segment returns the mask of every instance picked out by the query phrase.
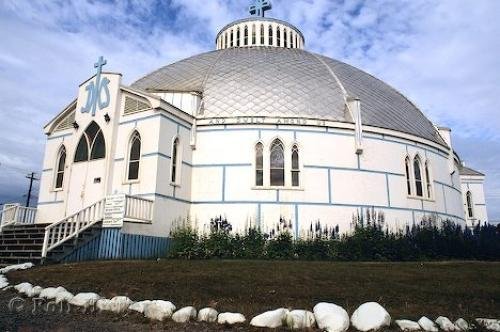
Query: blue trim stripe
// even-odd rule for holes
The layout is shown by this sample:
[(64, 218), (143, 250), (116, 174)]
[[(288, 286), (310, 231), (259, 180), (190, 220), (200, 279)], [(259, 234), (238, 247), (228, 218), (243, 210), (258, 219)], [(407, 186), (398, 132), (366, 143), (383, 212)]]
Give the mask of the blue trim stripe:
[(47, 169), (43, 169), (42, 172), (50, 172), (54, 169), (53, 168), (49, 168)]
[(201, 168), (220, 167), (250, 167), (253, 165), (250, 163), (234, 163), (232, 164), (190, 164), (191, 167), (196, 168)]
[(389, 178), (388, 174), (385, 174), (386, 180), (386, 185), (387, 199), (387, 203), (389, 207), (391, 207), (390, 190), (389, 182)]
[(53, 200), (55, 201), (46, 201), (38, 202), (38, 205), (46, 205), (57, 204), (64, 203), (64, 201), (62, 200), (56, 201), (58, 200)]
[(296, 204), (294, 208), (295, 208), (295, 238), (298, 239), (299, 237), (299, 218), (298, 205)]
[[(326, 134), (332, 135), (354, 137), (354, 133), (350, 133), (334, 131), (326, 126), (326, 131), (312, 130), (303, 129), (275, 128), (231, 128), (226, 126), (223, 128), (204, 129), (198, 128), (197, 132), (200, 133), (210, 132), (231, 131), (273, 131), (296, 132), (303, 133)], [(428, 145), (422, 146), (423, 143), (418, 143), (403, 142), (408, 140), (407, 139), (401, 138), (402, 141), (387, 138), (385, 134), (381, 137), (368, 134), (364, 134), (362, 139), (374, 140), (378, 140), (403, 145), (407, 147), (409, 146), (420, 149), (424, 150), (437, 155), (443, 158), (447, 159), (449, 157), (446, 153)]]
[(368, 169), (344, 167), (327, 166), (315, 165), (305, 165), (302, 167), (307, 168), (313, 168), (322, 169), (337, 170), (346, 171), (365, 172), (378, 174), (382, 174), (387, 175), (385, 174), (391, 175), (405, 177), (405, 174), (382, 171), (372, 170)]
[(435, 180), (434, 183), (436, 183), (454, 190), (460, 193), (461, 193), (461, 190), (451, 185), (438, 181)]
[(224, 203), (225, 199), (226, 182), (226, 168), (225, 165), (222, 169), (223, 173), (222, 174), (222, 200)]
[(167, 159), (171, 159), (171, 156), (164, 154), (160, 152), (153, 152), (149, 153), (146, 153), (141, 155), (141, 157), (148, 157), (157, 156), (162, 157)]
[(175, 120), (165, 115), (166, 114), (154, 114), (131, 120), (128, 120), (120, 122), (119, 125), (123, 125), (131, 123), (135, 123), (141, 121), (143, 121), (159, 117), (164, 118), (177, 125), (189, 130), (191, 129), (191, 124), (182, 120), (180, 120), (184, 122), (188, 125), (186, 125)]
[(65, 139), (63, 138), (74, 135), (71, 133), (67, 133), (69, 134), (65, 134), (54, 136), (50, 136), (46, 139), (48, 140), (52, 140), (61, 138)]

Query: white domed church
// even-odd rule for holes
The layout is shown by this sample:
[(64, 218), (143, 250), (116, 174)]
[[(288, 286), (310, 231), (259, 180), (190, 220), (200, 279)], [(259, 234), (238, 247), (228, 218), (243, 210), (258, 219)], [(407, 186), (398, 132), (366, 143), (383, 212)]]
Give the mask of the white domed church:
[(122, 84), (120, 74), (102, 71), (106, 63), (101, 57), (95, 65), (96, 74), (80, 85), (76, 98), (44, 128), (47, 140), (36, 219), (36, 223), (47, 223), (43, 257), (48, 257), (66, 243), (99, 226), (99, 234), (64, 256), (64, 260), (108, 258), (150, 257), (162, 251), (172, 228), (179, 221), (188, 221), (201, 232), (209, 230), (211, 219), (221, 216), (231, 224), (233, 232), (243, 232), (249, 227), (260, 227), (265, 233), (281, 220), (287, 220), (295, 238), (306, 236), (312, 224), (318, 222), (348, 233), (354, 215), (369, 209), (383, 216), (388, 227), (395, 229), (427, 219), (448, 220), (470, 226), (488, 221), (483, 189), (484, 175), (463, 166), (452, 145), (451, 129), (434, 125), (417, 106), (394, 88), (361, 70), (340, 61), (306, 50), (306, 38), (297, 27), (280, 20), (264, 17), (269, 1), (256, 1), (251, 17), (230, 23), (217, 34), (215, 41), (216, 50), (194, 56), (160, 68), (128, 86)]

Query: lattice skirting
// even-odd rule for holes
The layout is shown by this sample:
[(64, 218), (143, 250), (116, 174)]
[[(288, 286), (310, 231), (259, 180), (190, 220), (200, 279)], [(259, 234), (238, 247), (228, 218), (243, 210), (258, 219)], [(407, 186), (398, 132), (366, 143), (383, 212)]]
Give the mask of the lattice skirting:
[(131, 259), (152, 259), (166, 256), (171, 244), (171, 239), (169, 238), (148, 236), (122, 233), (120, 228), (103, 228), (97, 237), (83, 246), (75, 250), (62, 261), (65, 262), (86, 261), (97, 260), (108, 260)]

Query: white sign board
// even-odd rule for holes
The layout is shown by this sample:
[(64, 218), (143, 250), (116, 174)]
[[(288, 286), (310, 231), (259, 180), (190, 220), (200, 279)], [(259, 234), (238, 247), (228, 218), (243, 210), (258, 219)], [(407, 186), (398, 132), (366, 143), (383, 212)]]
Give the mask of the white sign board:
[(125, 203), (126, 201), (125, 194), (116, 194), (114, 195), (107, 196), (105, 205), (104, 210), (104, 217), (103, 226), (105, 227), (118, 226), (122, 226), (125, 213)]

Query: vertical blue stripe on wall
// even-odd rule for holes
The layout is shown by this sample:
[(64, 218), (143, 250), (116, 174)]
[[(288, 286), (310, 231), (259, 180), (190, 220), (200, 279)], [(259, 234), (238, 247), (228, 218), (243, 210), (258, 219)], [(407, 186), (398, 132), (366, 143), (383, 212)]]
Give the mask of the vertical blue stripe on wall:
[(69, 255), (62, 260), (65, 262), (97, 260), (128, 259), (143, 259), (163, 257), (167, 254), (170, 244), (170, 239), (168, 238), (122, 233), (120, 228), (103, 228), (96, 237), (84, 245), (76, 249)]
[(298, 239), (299, 235), (299, 223), (298, 208), (298, 204), (295, 204), (295, 238)]

